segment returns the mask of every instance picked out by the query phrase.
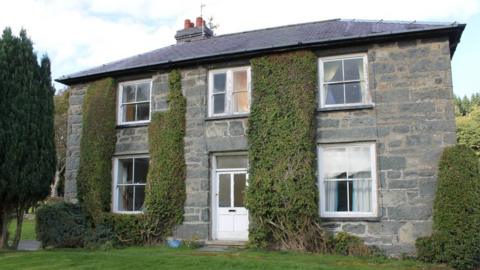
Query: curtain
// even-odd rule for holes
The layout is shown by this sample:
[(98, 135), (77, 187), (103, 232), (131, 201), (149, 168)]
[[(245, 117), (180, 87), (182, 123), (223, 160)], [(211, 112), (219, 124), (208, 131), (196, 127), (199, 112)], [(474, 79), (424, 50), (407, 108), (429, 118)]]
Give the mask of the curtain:
[(339, 72), (342, 64), (341, 65), (341, 61), (336, 61), (334, 62), (328, 62), (328, 67), (325, 62), (324, 65), (324, 70), (323, 68), (324, 76), (324, 82), (328, 82), (332, 80), (337, 72)]
[(360, 61), (359, 62), (358, 69), (360, 81), (360, 85), (362, 102), (364, 102), (367, 100), (366, 93), (367, 95), (366, 86), (366, 82), (364, 81), (366, 78), (364, 71), (364, 66), (363, 59)]
[(359, 212), (370, 212), (371, 210), (371, 184), (372, 180), (354, 180), (353, 182), (352, 201), (352, 211)]
[(337, 211), (338, 205), (338, 182), (336, 181), (325, 181), (326, 201), (326, 206), (325, 210), (328, 212), (333, 212)]

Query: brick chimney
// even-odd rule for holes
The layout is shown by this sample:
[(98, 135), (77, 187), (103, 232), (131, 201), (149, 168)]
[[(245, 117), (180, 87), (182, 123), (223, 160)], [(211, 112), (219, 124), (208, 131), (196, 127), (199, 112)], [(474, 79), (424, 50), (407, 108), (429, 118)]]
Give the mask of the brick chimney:
[(175, 36), (177, 43), (191, 42), (197, 40), (209, 38), (213, 36), (213, 31), (206, 26), (205, 21), (202, 17), (197, 17), (195, 21), (195, 25), (189, 18), (184, 21), (184, 29), (178, 30)]

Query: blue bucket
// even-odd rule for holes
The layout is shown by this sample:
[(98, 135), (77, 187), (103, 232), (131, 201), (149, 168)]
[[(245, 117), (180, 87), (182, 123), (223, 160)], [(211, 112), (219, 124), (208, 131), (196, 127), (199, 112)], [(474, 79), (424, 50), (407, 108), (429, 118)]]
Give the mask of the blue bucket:
[(172, 240), (167, 240), (167, 243), (170, 248), (176, 248), (180, 247), (182, 241), (177, 239), (170, 239)]

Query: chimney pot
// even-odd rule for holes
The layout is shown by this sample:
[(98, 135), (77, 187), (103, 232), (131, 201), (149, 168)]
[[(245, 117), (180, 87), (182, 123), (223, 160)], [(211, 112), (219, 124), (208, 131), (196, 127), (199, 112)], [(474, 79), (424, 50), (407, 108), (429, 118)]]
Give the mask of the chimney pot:
[(201, 17), (197, 17), (196, 20), (196, 27), (202, 27), (204, 22), (203, 18)]
[(184, 28), (176, 32), (175, 37), (178, 43), (192, 42), (193, 41), (209, 38), (214, 35), (213, 30), (209, 29), (202, 17), (198, 17), (195, 21), (196, 25), (189, 19), (184, 20)]
[(184, 22), (184, 29), (188, 29), (188, 28), (192, 27), (193, 22), (192, 24), (190, 20), (191, 19), (186, 19)]

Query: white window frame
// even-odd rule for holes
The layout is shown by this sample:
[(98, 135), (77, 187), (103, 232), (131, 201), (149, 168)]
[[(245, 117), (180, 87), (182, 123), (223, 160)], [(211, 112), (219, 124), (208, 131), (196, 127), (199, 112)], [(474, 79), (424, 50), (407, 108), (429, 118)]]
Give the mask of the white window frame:
[[(241, 67), (227, 68), (211, 70), (209, 72), (208, 95), (208, 114), (210, 117), (221, 116), (244, 115), (248, 115), (250, 113), (251, 99), (251, 66), (243, 66)], [(246, 112), (233, 112), (233, 71), (247, 71), (247, 94), (249, 110)], [(226, 73), (226, 80), (225, 103), (225, 112), (221, 113), (214, 114), (213, 109), (213, 79), (215, 74), (219, 74), (222, 73)]]
[[(246, 172), (246, 179), (247, 181), (246, 186), (248, 189), (249, 174), (248, 169), (249, 171), (249, 167), (248, 152), (229, 152), (227, 153), (219, 153), (211, 155), (211, 177), (210, 181), (211, 181), (210, 185), (212, 190), (211, 202), (210, 206), (212, 211), (212, 239), (217, 239), (217, 232), (216, 228), (217, 220), (217, 197), (216, 195), (218, 192), (216, 184), (216, 178), (218, 173), (241, 173)], [(221, 157), (224, 156), (243, 156), (247, 157), (247, 168), (235, 168), (217, 169), (217, 157)], [(233, 188), (231, 188), (231, 192), (233, 192)], [(233, 194), (230, 195), (233, 196)]]
[[(132, 125), (136, 124), (149, 123), (151, 118), (152, 110), (152, 80), (150, 79), (143, 79), (139, 80), (135, 80), (122, 82), (118, 84), (117, 94), (117, 124), (120, 125)], [(150, 88), (149, 105), (149, 116), (148, 120), (134, 121), (124, 121), (123, 116), (123, 105), (125, 104), (146, 103), (144, 102), (137, 102), (123, 103), (123, 87), (127, 85), (130, 85), (141, 84), (144, 83), (148, 83)]]
[[(377, 169), (376, 143), (372, 142), (367, 142), (365, 143), (353, 143), (331, 144), (322, 144), (318, 145), (317, 149), (318, 171), (318, 185), (320, 188), (319, 204), (320, 206), (320, 216), (326, 218), (371, 218), (378, 217), (378, 198), (377, 194), (378, 190)], [(352, 147), (357, 146), (370, 146), (370, 156), (372, 180), (372, 184), (371, 185), (372, 189), (371, 193), (372, 195), (371, 199), (372, 211), (370, 212), (327, 212), (325, 209), (326, 202), (325, 189), (325, 182), (323, 178), (323, 174), (324, 168), (322, 167), (323, 149), (327, 148), (331, 148)]]
[[(120, 167), (120, 160), (129, 159), (144, 158), (148, 158), (150, 162), (150, 156), (146, 154), (141, 154), (143, 155), (132, 155), (118, 156), (113, 158), (113, 171), (112, 176), (113, 174), (112, 197), (112, 204), (113, 204), (111, 208), (113, 213), (126, 214), (140, 214), (144, 212), (142, 211), (124, 211), (118, 210), (118, 203), (119, 199), (118, 194), (118, 171)], [(145, 184), (145, 189), (146, 187), (146, 182)], [(143, 185), (141, 184), (136, 184), (139, 185)], [(150, 170), (150, 165), (149, 168)], [(132, 174), (134, 173), (133, 171)]]
[[(318, 59), (319, 80), (319, 92), (320, 90), (319, 99), (319, 103), (321, 108), (344, 107), (349, 107), (361, 105), (373, 105), (370, 94), (368, 73), (368, 58), (366, 53), (357, 53), (355, 54), (351, 54), (334, 56), (324, 57)], [(342, 60), (357, 59), (362, 57), (363, 61), (364, 75), (365, 93), (362, 93), (362, 102), (357, 103), (335, 104), (326, 104), (325, 88), (324, 75), (324, 63), (326, 62)], [(342, 83), (357, 82), (357, 80), (345, 80), (347, 81), (342, 81)]]

